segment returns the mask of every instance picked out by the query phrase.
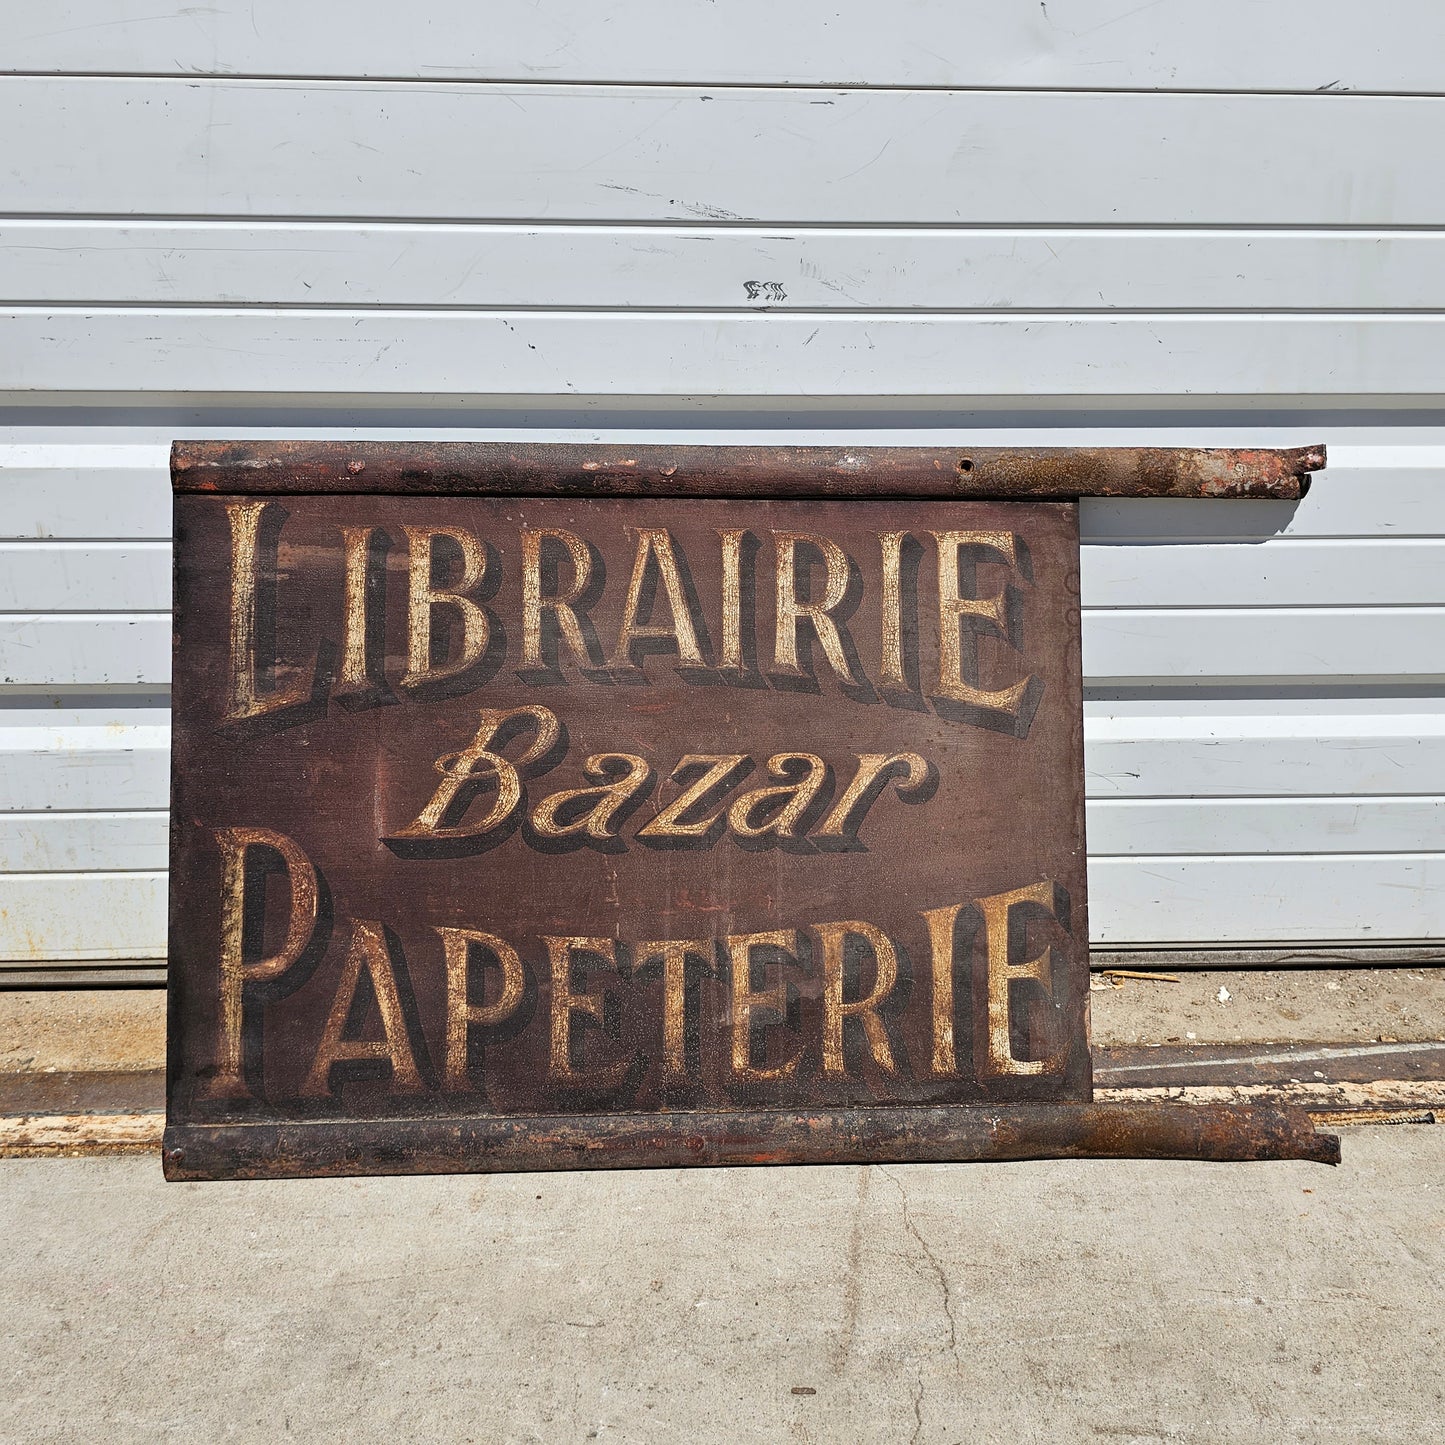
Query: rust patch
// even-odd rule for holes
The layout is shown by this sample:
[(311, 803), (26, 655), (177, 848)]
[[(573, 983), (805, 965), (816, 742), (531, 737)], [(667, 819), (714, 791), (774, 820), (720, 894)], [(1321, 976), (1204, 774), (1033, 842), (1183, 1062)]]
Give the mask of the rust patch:
[(169, 1179), (305, 1177), (312, 1175), (538, 1171), (577, 1168), (629, 1168), (827, 1163), (974, 1162), (1068, 1158), (1180, 1158), (1227, 1162), (1292, 1159), (1338, 1164), (1339, 1139), (1318, 1133), (1305, 1112), (1283, 1108), (1101, 1103), (980, 1108), (898, 1108), (806, 1113), (770, 1111), (688, 1116), (612, 1115), (507, 1119), (453, 1118), (418, 1121), (410, 1125), (321, 1122), (288, 1125), (168, 1126), (163, 1159)]
[(976, 448), (948, 450), (914, 447), (607, 446), (475, 442), (216, 441), (175, 443), (171, 456), (176, 491), (222, 491), (239, 495), (354, 492), (441, 495), (548, 495), (649, 497), (1068, 500), (1086, 496), (1299, 499), (1307, 490), (1309, 474), (1326, 466), (1326, 448)]

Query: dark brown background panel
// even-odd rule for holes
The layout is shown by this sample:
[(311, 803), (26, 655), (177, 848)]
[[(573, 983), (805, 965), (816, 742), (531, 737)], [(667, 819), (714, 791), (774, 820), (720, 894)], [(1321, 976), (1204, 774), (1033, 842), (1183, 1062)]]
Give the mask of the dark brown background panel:
[[(178, 496), (172, 906), (171, 1122), (804, 1107), (908, 1103), (1087, 1099), (1089, 1095), (1076, 508), (1072, 504), (631, 500), (290, 495), (264, 503), (255, 625), (262, 699), (295, 690), (305, 701), (246, 720), (227, 719), (232, 615), (230, 497)], [(250, 827), (284, 833), (312, 860), (322, 887), (316, 940), (291, 970), (245, 994), (246, 1097), (207, 1097), (217, 1064), (222, 862), (217, 829)], [(1062, 1072), (980, 1080), (984, 958), (977, 908), (960, 913), (955, 943), (957, 1079), (935, 1075), (930, 935), (922, 913), (1045, 881), (1056, 885), (1057, 922), (1038, 904), (1014, 909), (1010, 957), (1019, 962), (1054, 948), (1052, 999), (1031, 982), (1013, 983), (1013, 1053), (1063, 1052)], [(435, 846), (397, 839), (443, 781), (437, 764), (474, 742), (483, 709), (549, 708), (566, 732), (528, 779), (518, 822), (496, 836)], [(687, 846), (660, 847), (636, 836), (680, 791), (672, 775), (684, 755), (745, 755), (751, 768), (722, 801), (781, 782), (765, 771), (769, 757), (812, 753), (829, 767), (828, 781), (795, 840), (740, 839), (731, 828)], [(409, 528), (459, 528), (482, 548), (491, 644), (475, 668), (434, 685), (406, 688)], [(356, 922), (381, 930), (420, 1085), (404, 1092), (384, 1061), (336, 1064), (320, 1097), (301, 1097), (343, 977)], [(598, 652), (580, 667), (562, 638), (555, 672), (522, 669), (521, 529), (566, 529), (589, 543), (594, 582), (585, 600)], [(780, 672), (774, 656), (776, 532), (822, 535), (846, 552), (851, 573), (839, 617), (853, 684), (843, 683), (806, 623), (800, 629), (801, 677)], [(843, 1023), (843, 1073), (824, 1069), (820, 923), (872, 923), (897, 949), (898, 981), (880, 1011), (894, 1068), (882, 1068), (861, 1019)], [(1017, 720), (940, 698), (937, 531), (1016, 534), (1016, 565), (983, 546), (960, 549), (961, 592), (1006, 598), (1004, 628), (963, 620), (964, 671), (983, 689), (1034, 678)], [(439, 927), (484, 930), (516, 947), (526, 979), (519, 1005), (502, 1024), (470, 1029), (465, 1089), (447, 1083), (445, 965)], [(704, 666), (680, 668), (675, 646), (646, 638), (623, 666), (614, 655), (643, 527), (671, 536)], [(610, 839), (546, 839), (530, 822), (547, 796), (592, 785), (583, 760), (607, 752), (642, 758), (651, 778)], [(797, 955), (755, 958), (754, 989), (785, 988), (782, 1011), (757, 1010), (748, 1065), (759, 1072), (801, 1055), (792, 1075), (776, 1079), (740, 1076), (733, 1057), (727, 935), (797, 929)], [(890, 781), (874, 799), (849, 846), (819, 846), (823, 796), (837, 802), (864, 754), (919, 753), (932, 776), (908, 798)], [(599, 996), (598, 1018), (575, 1012), (566, 1029), (574, 1079), (556, 1077), (547, 936), (614, 939), (617, 967), (579, 953), (571, 986)], [(345, 528), (375, 529), (367, 579), (370, 685), (347, 688)], [(661, 939), (697, 940), (685, 990), (685, 1069), (665, 1068), (663, 967), (639, 959), (637, 945)], [(906, 532), (901, 609), (905, 687), (885, 686), (881, 532)], [(723, 670), (721, 530), (748, 532), (742, 593), (746, 669)], [(246, 934), (252, 958), (277, 947), (289, 892), (274, 855), (254, 849), (252, 897), (267, 900)], [(382, 1037), (375, 993), (364, 969), (344, 1038)], [(872, 951), (854, 939), (845, 955), (844, 999), (856, 1000), (875, 985)], [(798, 543), (798, 592), (822, 598), (824, 553)], [(495, 999), (501, 971), (474, 953), (470, 1001)], [(437, 605), (438, 665), (461, 644), (456, 609)], [(654, 626), (672, 619), (655, 560), (642, 581)], [(463, 548), (437, 543), (436, 589), (462, 576)], [(572, 559), (548, 543), (542, 573), (552, 589), (568, 587)], [(461, 826), (496, 795), (479, 789)]]

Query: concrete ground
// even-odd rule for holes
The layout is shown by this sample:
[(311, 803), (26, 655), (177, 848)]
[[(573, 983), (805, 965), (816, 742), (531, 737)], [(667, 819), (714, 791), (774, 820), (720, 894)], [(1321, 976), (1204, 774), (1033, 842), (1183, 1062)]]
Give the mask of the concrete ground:
[(0, 1161), (0, 1439), (7, 1441), (303, 1440), (856, 1442), (1440, 1441), (1445, 1435), (1445, 1129), (1405, 1126), (1346, 1130), (1343, 1165), (1066, 1162), (981, 1166), (895, 1166), (166, 1185), (149, 1157)]
[(1092, 1038), (1096, 1045), (1198, 1042), (1227, 1043), (1314, 1041), (1345, 1043), (1445, 1040), (1445, 967), (1389, 968), (1182, 971), (1171, 976), (1177, 983), (1122, 978), (1111, 988), (1108, 976), (1095, 976), (1091, 994)]
[[(153, 1156), (0, 1160), (0, 1442), (169, 1440), (858, 1442), (1445, 1441), (1445, 1127), (1345, 1128), (1343, 1166), (1088, 1162), (430, 1178), (166, 1186)], [(1435, 1040), (1445, 1037), (1445, 968), (1184, 973), (1177, 984), (1131, 978), (1091, 993), (1095, 1043)], [(68, 1070), (160, 1088), (165, 1000), (158, 990), (81, 990), (52, 994), (0, 993), (0, 1080)]]

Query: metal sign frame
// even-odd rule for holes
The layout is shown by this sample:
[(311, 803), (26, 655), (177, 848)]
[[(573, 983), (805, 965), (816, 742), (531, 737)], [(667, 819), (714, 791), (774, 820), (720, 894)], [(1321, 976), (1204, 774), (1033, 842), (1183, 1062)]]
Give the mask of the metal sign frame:
[(644, 448), (449, 443), (177, 443), (174, 449), (176, 578), (167, 1177), (182, 1179), (696, 1164), (1122, 1156), (1338, 1159), (1338, 1144), (1297, 1111), (1094, 1102), (1089, 1071), (1077, 507), (1080, 495), (1298, 498), (1324, 451)]

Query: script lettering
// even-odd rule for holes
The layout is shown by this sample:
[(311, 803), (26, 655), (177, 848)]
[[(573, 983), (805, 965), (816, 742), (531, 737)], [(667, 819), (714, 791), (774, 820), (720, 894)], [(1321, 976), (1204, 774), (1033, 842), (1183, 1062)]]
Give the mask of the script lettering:
[[(415, 820), (391, 836), (398, 839), (460, 839), (487, 834), (507, 824), (519, 807), (523, 796), (522, 768), (545, 757), (559, 741), (562, 732), (557, 717), (550, 709), (535, 704), (505, 710), (481, 709), (479, 728), (468, 748), (438, 758), (434, 766), (442, 781)], [(533, 740), (514, 761), (505, 757), (490, 746), (502, 731), (515, 722), (532, 723)], [(464, 819), (471, 802), (483, 785), (495, 785), (497, 795), (484, 815), (467, 826)]]

